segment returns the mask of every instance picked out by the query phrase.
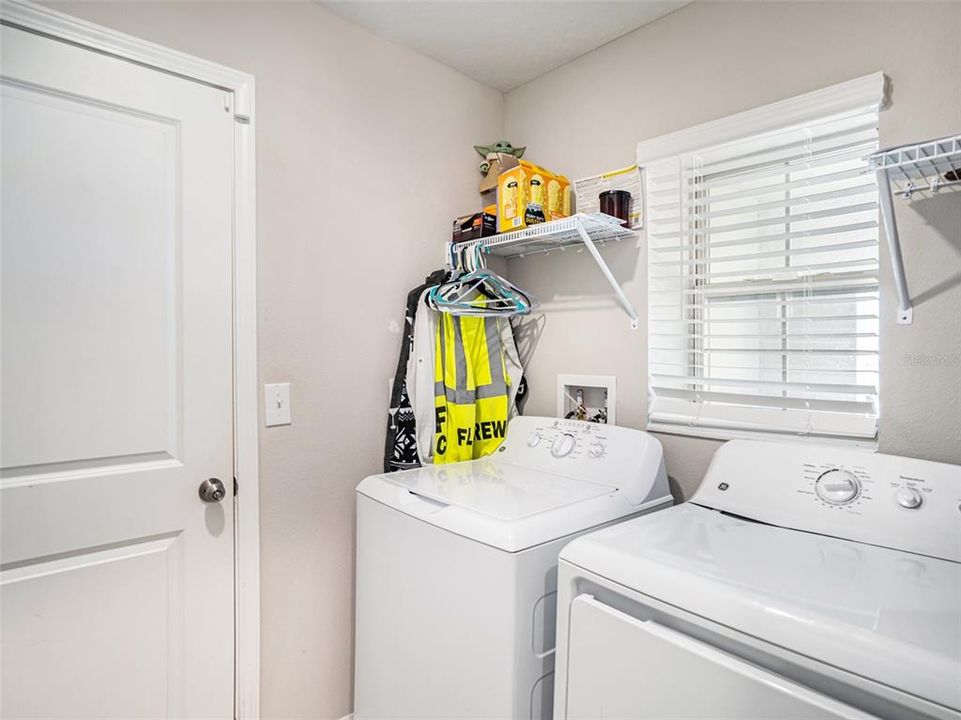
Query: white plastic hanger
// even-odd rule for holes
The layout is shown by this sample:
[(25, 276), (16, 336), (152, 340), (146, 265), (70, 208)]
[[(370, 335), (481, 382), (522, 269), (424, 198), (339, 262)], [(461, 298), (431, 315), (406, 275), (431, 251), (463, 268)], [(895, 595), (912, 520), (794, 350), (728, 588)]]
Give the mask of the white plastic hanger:
[(482, 255), (482, 246), (478, 243), (467, 248), (458, 261), (458, 273), (452, 280), (432, 288), (427, 295), (427, 304), (434, 309), (454, 315), (490, 317), (527, 314), (540, 305), (538, 301), (502, 277), (485, 267)]

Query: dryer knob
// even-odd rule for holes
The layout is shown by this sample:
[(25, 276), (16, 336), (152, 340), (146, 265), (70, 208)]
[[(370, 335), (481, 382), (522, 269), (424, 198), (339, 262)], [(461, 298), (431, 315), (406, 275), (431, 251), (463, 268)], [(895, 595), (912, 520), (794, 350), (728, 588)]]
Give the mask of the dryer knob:
[(818, 478), (815, 484), (816, 493), (824, 501), (833, 505), (843, 505), (856, 500), (860, 492), (860, 483), (853, 474), (845, 470), (835, 468), (822, 473)]
[(922, 503), (922, 496), (915, 488), (906, 487), (898, 490), (895, 495), (896, 502), (902, 507), (906, 509), (917, 509)]
[(541, 439), (541, 434), (535, 431), (530, 434), (528, 438), (527, 442), (530, 447), (536, 447), (539, 443)]

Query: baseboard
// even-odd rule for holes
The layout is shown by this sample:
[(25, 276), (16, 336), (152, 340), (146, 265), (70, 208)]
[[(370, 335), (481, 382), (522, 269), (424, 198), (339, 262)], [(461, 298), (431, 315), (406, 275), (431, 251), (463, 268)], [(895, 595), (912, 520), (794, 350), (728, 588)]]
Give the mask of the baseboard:
[(350, 713), (350, 714), (343, 716), (345, 717), (340, 718), (340, 720), (352, 720), (353, 718), (353, 713)]

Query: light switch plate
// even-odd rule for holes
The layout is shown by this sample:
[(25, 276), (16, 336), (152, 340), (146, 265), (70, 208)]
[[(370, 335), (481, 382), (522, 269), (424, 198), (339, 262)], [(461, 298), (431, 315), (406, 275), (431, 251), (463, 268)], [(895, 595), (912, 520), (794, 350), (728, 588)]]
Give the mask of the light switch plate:
[(270, 427), (291, 424), (290, 399), (290, 383), (277, 383), (273, 384), (265, 384), (264, 388), (265, 426)]

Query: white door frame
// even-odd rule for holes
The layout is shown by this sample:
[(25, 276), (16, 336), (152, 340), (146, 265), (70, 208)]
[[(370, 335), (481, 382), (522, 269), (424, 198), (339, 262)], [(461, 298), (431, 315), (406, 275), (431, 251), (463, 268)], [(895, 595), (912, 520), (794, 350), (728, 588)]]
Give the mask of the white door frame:
[(233, 94), (235, 129), (233, 264), (234, 412), (234, 479), (239, 490), (235, 497), (235, 715), (238, 720), (259, 718), (260, 671), (259, 512), (258, 437), (256, 206), (254, 101), (254, 76), (108, 29), (24, 0), (0, 0), (0, 23), (41, 34), (222, 89)]

